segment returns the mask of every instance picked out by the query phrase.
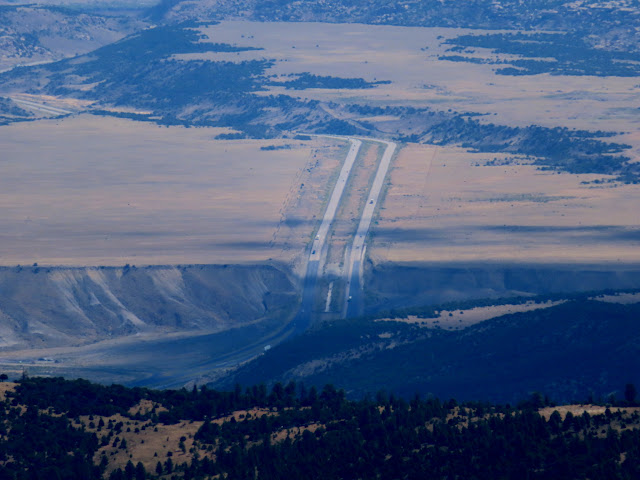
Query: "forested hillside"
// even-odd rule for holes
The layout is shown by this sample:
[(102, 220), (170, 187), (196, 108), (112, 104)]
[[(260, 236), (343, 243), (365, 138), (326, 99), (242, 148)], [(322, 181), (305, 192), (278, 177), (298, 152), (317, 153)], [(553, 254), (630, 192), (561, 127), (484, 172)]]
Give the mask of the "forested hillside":
[(194, 387), (192, 391), (158, 391), (101, 386), (82, 381), (23, 377), (17, 384), (3, 383), (0, 407), (0, 477), (8, 479), (211, 479), (344, 478), (523, 479), (635, 479), (640, 473), (640, 416), (634, 384), (626, 385), (624, 400), (609, 399), (607, 405), (555, 406), (538, 393), (514, 406), (416, 397), (408, 400), (381, 392), (355, 401), (346, 400), (344, 392), (328, 385), (319, 390), (294, 383), (276, 385), (269, 391), (262, 385), (226, 392)]
[[(416, 392), (443, 397), (453, 395), (460, 399), (514, 403), (533, 391), (543, 391), (557, 401), (567, 402), (592, 397), (606, 398), (627, 382), (640, 382), (637, 373), (640, 369), (635, 347), (640, 339), (636, 323), (640, 312), (640, 304), (620, 305), (587, 300), (588, 295), (576, 295), (573, 299), (549, 308), (505, 315), (458, 330), (435, 327), (425, 328), (417, 324), (356, 319), (330, 323), (309, 332), (293, 341), (282, 343), (215, 384), (219, 388), (229, 388), (236, 382), (243, 384), (300, 381), (320, 387), (328, 382), (344, 389), (352, 399), (383, 387), (408, 397)], [(424, 319), (430, 317), (428, 310), (408, 309), (390, 314), (391, 318), (401, 319), (412, 313)], [(453, 310), (457, 306), (449, 304), (438, 309)]]

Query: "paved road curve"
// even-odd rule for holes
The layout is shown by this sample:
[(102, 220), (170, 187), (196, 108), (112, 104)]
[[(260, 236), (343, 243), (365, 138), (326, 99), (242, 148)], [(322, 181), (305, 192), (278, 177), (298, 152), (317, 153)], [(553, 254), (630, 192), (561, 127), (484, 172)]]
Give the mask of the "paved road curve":
[(347, 276), (347, 283), (345, 303), (345, 317), (354, 317), (361, 314), (362, 306), (362, 263), (364, 259), (365, 245), (366, 240), (375, 209), (377, 205), (391, 160), (397, 146), (395, 143), (382, 140), (372, 139), (366, 139), (385, 144), (386, 148), (380, 163), (362, 214), (358, 228), (351, 247), (348, 265)]
[(20, 106), (29, 108), (41, 111), (52, 115), (59, 116), (73, 114), (74, 112), (56, 107), (51, 106), (19, 98), (11, 97), (14, 102)]

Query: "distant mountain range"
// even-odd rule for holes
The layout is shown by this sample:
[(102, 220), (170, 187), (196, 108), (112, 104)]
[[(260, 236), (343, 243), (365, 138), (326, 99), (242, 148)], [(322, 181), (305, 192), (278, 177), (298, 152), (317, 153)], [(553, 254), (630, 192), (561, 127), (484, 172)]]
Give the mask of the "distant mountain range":
[(463, 2), (452, 0), (433, 0), (388, 2), (383, 0), (336, 0), (328, 2), (315, 0), (305, 0), (293, 2), (282, 0), (263, 1), (259, 0), (242, 0), (238, 1), (220, 0), (163, 0), (147, 12), (148, 18), (153, 20), (173, 23), (188, 20), (199, 20), (244, 19), (258, 21), (303, 21), (341, 23), (360, 23), (381, 25), (428, 26), (505, 30), (541, 30), (579, 33), (593, 46), (607, 50), (640, 51), (639, 31), (635, 28), (640, 21), (640, 6), (635, 0), (623, 0), (612, 2), (593, 0), (568, 1), (564, 0), (542, 0), (531, 2), (516, 0), (476, 0)]

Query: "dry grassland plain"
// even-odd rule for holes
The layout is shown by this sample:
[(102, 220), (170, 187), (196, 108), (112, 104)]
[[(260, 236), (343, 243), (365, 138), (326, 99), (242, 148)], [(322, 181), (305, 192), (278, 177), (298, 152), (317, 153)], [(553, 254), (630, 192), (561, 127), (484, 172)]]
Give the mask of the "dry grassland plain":
[(461, 148), (409, 145), (399, 153), (390, 176), (390, 183), (369, 253), (374, 262), (427, 262), (498, 261), (536, 263), (600, 263), (619, 264), (640, 262), (638, 211), (640, 203), (640, 188), (636, 185), (582, 183), (604, 178), (597, 175), (560, 174), (540, 170), (517, 157), (511, 165), (486, 166), (497, 157), (499, 162), (505, 159), (504, 155), (470, 153)]
[[(489, 261), (563, 263), (634, 263), (640, 261), (640, 236), (639, 223), (640, 187), (615, 183), (593, 184), (593, 180), (610, 180), (606, 176), (562, 174), (536, 169), (527, 159), (469, 152), (462, 148), (407, 145), (399, 152), (390, 175), (389, 186), (368, 253), (375, 262), (420, 262)], [(640, 160), (639, 116), (630, 106), (640, 101), (640, 86), (635, 78), (539, 75), (518, 77), (495, 75), (495, 66), (437, 60), (447, 50), (444, 40), (474, 31), (461, 29), (282, 23), (223, 22), (203, 30), (212, 40), (246, 46), (260, 46), (266, 50), (226, 54), (206, 54), (215, 59), (275, 58), (276, 62), (270, 72), (283, 78), (297, 72), (392, 81), (372, 89), (348, 90), (314, 89), (294, 91), (272, 86), (270, 93), (285, 93), (303, 98), (384, 105), (396, 104), (484, 113), (480, 121), (516, 126), (536, 125), (622, 132), (612, 140), (632, 146), (624, 153), (634, 161)], [(366, 118), (368, 122), (382, 124), (390, 119), (383, 116)], [(509, 165), (486, 166), (492, 159)], [(477, 49), (479, 56), (492, 56), (488, 50)]]
[[(61, 265), (219, 263), (237, 263), (281, 260), (297, 265), (310, 238), (340, 160), (341, 142), (327, 140), (215, 141), (212, 129), (160, 128), (152, 125), (86, 116), (1, 127), (2, 173), (0, 180), (0, 265), (49, 263)], [(470, 153), (461, 148), (408, 145), (399, 150), (390, 175), (390, 184), (376, 224), (372, 226), (373, 241), (367, 250), (374, 263), (476, 261), (623, 263), (640, 261), (638, 214), (640, 186), (614, 184), (584, 184), (604, 176), (559, 174), (540, 171), (521, 159), (504, 166), (485, 166), (492, 159), (504, 160), (504, 155)], [(523, 126), (531, 124), (623, 132), (612, 140), (633, 146), (625, 154), (637, 161), (640, 156), (640, 136), (636, 109), (640, 96), (637, 78), (534, 75), (517, 77), (495, 75), (495, 66), (437, 60), (446, 50), (445, 40), (473, 31), (456, 29), (303, 23), (267, 23), (227, 21), (203, 29), (210, 41), (262, 48), (254, 51), (176, 55), (180, 58), (207, 58), (219, 60), (275, 59), (268, 73), (285, 80), (290, 73), (359, 77), (369, 81), (391, 81), (369, 89), (344, 90), (324, 89), (290, 90), (275, 86), (259, 94), (284, 93), (301, 98), (380, 105), (406, 105), (482, 113), (480, 121)], [(261, 151), (260, 146), (291, 144), (291, 150)], [(391, 119), (378, 115), (365, 120), (382, 125)], [(494, 55), (477, 48), (480, 56)]]
[[(313, 74), (346, 77), (360, 77), (368, 81), (391, 81), (371, 89), (355, 90), (313, 89), (293, 92), (282, 87), (273, 87), (271, 91), (320, 100), (337, 99), (342, 102), (369, 103), (375, 105), (399, 104), (463, 112), (487, 113), (479, 120), (499, 124), (524, 126), (535, 124), (550, 127), (565, 126), (569, 128), (626, 132), (615, 139), (633, 146), (632, 157), (640, 159), (640, 119), (634, 106), (640, 102), (640, 86), (636, 78), (549, 75), (545, 74), (519, 77), (496, 75), (497, 66), (446, 61), (437, 59), (451, 46), (442, 43), (449, 39), (472, 33), (484, 35), (493, 32), (484, 30), (308, 23), (266, 23), (227, 21), (203, 30), (212, 41), (265, 48), (264, 50), (235, 53), (211, 53), (209, 58), (224, 59), (272, 58), (276, 61), (269, 73), (284, 76), (292, 73), (309, 72)], [(485, 49), (476, 49), (479, 56), (497, 57)], [(384, 122), (386, 118), (374, 118), (367, 121)]]
[(442, 328), (448, 330), (459, 330), (484, 321), (490, 319), (518, 312), (526, 312), (545, 308), (549, 308), (563, 303), (563, 301), (549, 301), (542, 303), (537, 303), (533, 301), (529, 301), (521, 304), (515, 304), (495, 305), (483, 307), (476, 307), (465, 310), (443, 310), (439, 312), (437, 317), (431, 318), (425, 318), (414, 315), (409, 315), (405, 318), (390, 318), (380, 319), (380, 321), (390, 321), (407, 323), (427, 328)]
[[(122, 119), (82, 115), (74, 117), (9, 125), (0, 128), (0, 170), (0, 264), (94, 265), (216, 263), (248, 263), (275, 260), (292, 264), (303, 252), (314, 227), (313, 219), (320, 214), (327, 182), (341, 161), (343, 141), (317, 139), (307, 142), (288, 140), (213, 140), (222, 129), (165, 127)], [(262, 151), (268, 146), (288, 148)]]

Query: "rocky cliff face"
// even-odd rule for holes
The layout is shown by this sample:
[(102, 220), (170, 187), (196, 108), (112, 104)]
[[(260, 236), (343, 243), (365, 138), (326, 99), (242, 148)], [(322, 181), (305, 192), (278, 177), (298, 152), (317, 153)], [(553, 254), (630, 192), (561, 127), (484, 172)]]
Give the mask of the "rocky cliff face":
[(80, 345), (107, 339), (137, 334), (188, 331), (216, 332), (258, 321), (287, 315), (297, 306), (297, 293), (291, 280), (284, 272), (273, 266), (228, 266), (197, 265), (181, 267), (159, 266), (139, 268), (126, 266), (114, 268), (104, 267), (70, 268), (17, 267), (0, 269), (0, 348), (24, 348)]
[(630, 290), (640, 288), (640, 265), (576, 264), (554, 264), (466, 263), (413, 264), (369, 264), (365, 271), (366, 299), (366, 313), (374, 313), (385, 310), (490, 298), (505, 298), (521, 296), (553, 295), (610, 290)]

